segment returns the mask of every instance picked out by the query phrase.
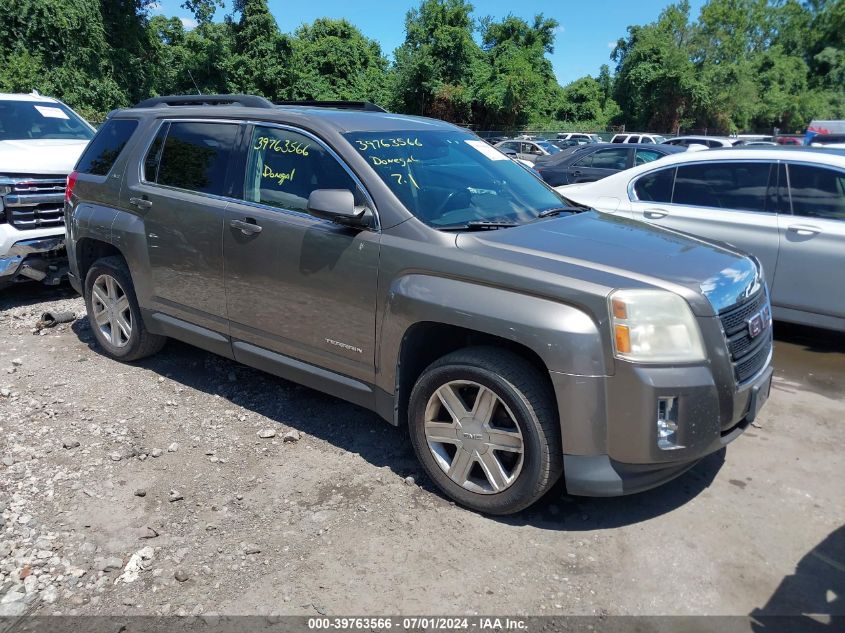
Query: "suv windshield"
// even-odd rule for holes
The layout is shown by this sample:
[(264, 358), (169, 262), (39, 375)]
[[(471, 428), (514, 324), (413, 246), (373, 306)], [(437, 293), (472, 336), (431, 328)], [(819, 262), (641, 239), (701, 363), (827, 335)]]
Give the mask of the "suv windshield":
[(544, 211), (566, 205), (563, 198), (530, 172), (476, 136), (456, 131), (399, 131), (388, 132), (357, 132), (344, 135), (408, 209), (418, 218), (435, 228), (458, 227), (474, 222), (522, 223), (534, 220)]
[(0, 141), (13, 140), (53, 139), (90, 140), (94, 135), (92, 128), (64, 104), (46, 101), (24, 101), (0, 100)]

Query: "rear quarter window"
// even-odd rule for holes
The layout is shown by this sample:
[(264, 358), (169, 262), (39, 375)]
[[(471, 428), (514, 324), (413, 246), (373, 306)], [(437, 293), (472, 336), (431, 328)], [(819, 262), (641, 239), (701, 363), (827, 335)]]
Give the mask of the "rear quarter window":
[(77, 163), (76, 171), (89, 174), (103, 176), (108, 174), (130, 138), (138, 126), (138, 121), (133, 119), (111, 119), (106, 121), (88, 145)]
[(676, 169), (672, 168), (657, 171), (646, 174), (638, 179), (634, 185), (634, 191), (639, 201), (663, 203), (670, 203), (672, 200), (672, 194)]

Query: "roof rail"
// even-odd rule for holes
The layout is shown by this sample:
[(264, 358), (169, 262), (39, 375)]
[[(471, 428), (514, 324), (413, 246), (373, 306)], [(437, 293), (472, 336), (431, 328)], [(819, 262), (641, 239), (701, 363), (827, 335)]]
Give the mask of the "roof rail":
[(348, 101), (338, 100), (334, 101), (312, 100), (305, 100), (303, 101), (277, 101), (273, 103), (278, 106), (318, 107), (319, 108), (331, 108), (349, 110), (354, 110), (372, 112), (379, 112), (383, 113), (388, 111), (373, 103), (365, 101)]
[(137, 103), (133, 108), (145, 108), (179, 106), (231, 105), (236, 106), (262, 108), (272, 108), (273, 104), (265, 98), (253, 95), (236, 94), (220, 95), (222, 94), (206, 95), (174, 95), (150, 98)]

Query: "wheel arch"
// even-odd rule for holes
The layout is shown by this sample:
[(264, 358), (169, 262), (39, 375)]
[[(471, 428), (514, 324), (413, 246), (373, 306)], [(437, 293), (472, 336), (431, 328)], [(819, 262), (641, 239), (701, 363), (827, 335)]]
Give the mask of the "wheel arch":
[(540, 368), (546, 377), (552, 371), (583, 375), (606, 375), (605, 352), (598, 326), (587, 313), (573, 306), (547, 299), (463, 281), (425, 275), (408, 275), (393, 283), (383, 314), (379, 344), (376, 382), (380, 392), (385, 395), (379, 414), (398, 426), (406, 421), (409, 395), (418, 377), (431, 362), (455, 350), (474, 345), (490, 345), (510, 350)]
[(75, 256), (77, 269), (80, 281), (84, 283), (85, 278), (92, 265), (98, 260), (105, 257), (114, 256), (119, 256), (126, 260), (125, 256), (116, 246), (104, 240), (92, 237), (84, 237), (77, 240), (75, 251)]

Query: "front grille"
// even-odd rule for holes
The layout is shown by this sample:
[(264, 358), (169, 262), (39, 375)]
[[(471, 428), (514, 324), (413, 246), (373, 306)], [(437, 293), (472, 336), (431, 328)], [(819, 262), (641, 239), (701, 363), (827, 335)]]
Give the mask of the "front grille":
[[(729, 353), (737, 383), (742, 384), (757, 374), (766, 364), (772, 349), (772, 343), (769, 301), (765, 290), (761, 289), (755, 296), (742, 303), (723, 310), (719, 315), (725, 335)], [(749, 320), (762, 313), (766, 328), (756, 336), (752, 338)]]
[(7, 222), (19, 230), (28, 230), (64, 226), (64, 194), (66, 182), (65, 177), (53, 175), (23, 175), (13, 177), (6, 181), (0, 191), (5, 191), (2, 202)]

